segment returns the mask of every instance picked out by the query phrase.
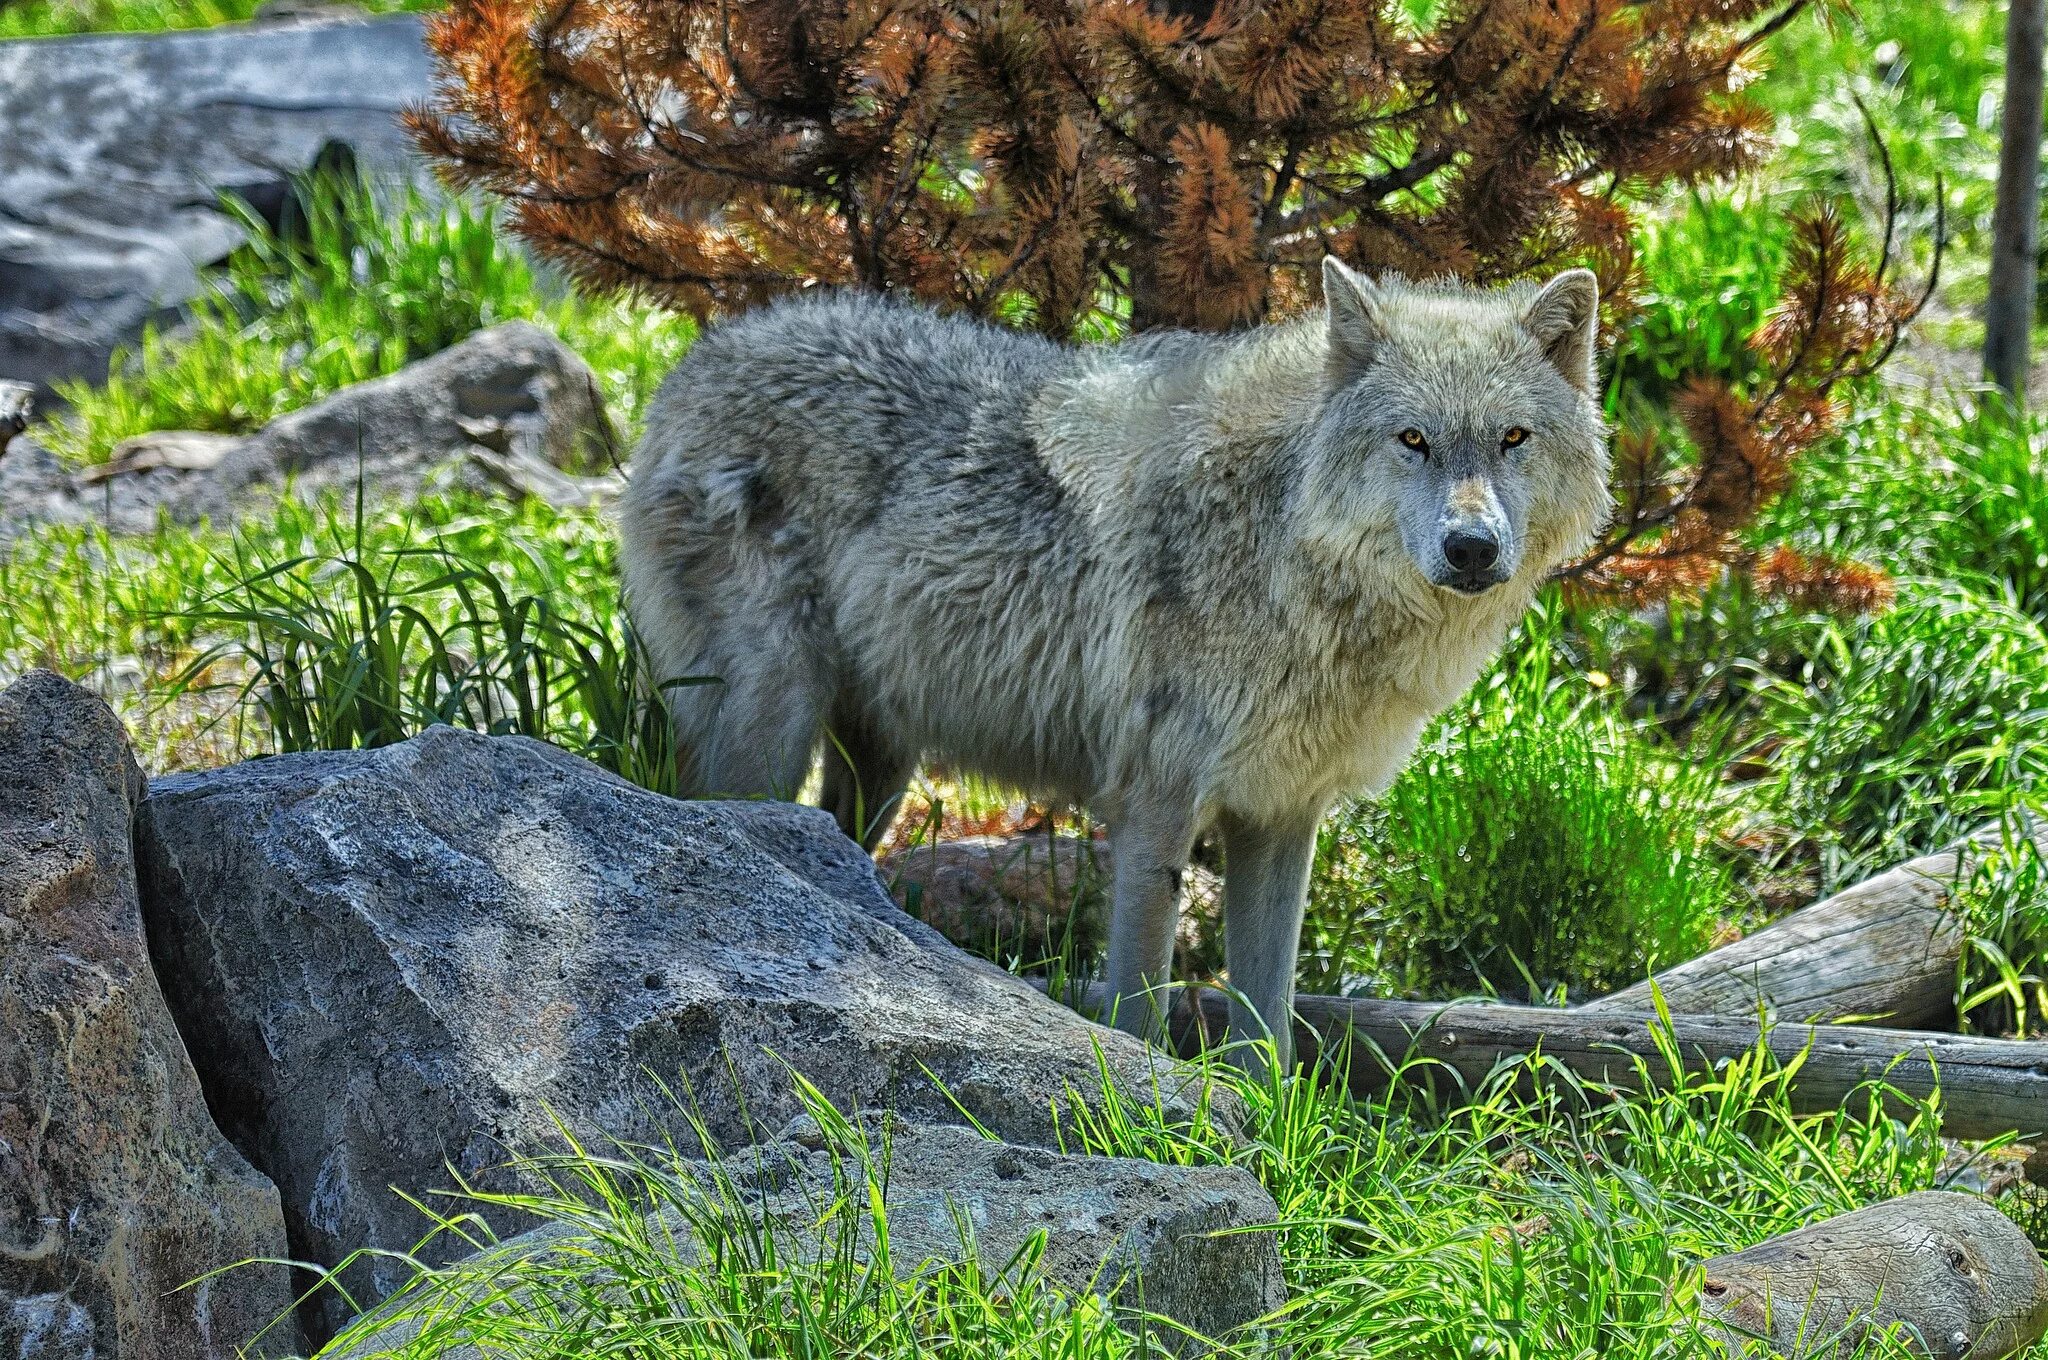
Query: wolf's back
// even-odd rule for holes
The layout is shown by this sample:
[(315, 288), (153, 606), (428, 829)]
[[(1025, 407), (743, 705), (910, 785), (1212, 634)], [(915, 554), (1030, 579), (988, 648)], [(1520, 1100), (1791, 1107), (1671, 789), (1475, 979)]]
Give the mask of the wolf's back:
[(941, 457), (988, 426), (1018, 429), (1035, 394), (1065, 361), (1065, 352), (1047, 340), (874, 297), (837, 294), (781, 302), (708, 330), (665, 383), (650, 407), (646, 451), (662, 458), (728, 460), (739, 446), (778, 478), (792, 476), (827, 490), (884, 495), (895, 481), (892, 469)]

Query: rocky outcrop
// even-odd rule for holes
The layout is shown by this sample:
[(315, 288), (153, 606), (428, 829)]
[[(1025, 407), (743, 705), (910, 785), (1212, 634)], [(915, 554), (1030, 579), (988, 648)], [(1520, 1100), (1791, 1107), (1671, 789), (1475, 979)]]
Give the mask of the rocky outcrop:
[[(807, 1116), (776, 1142), (735, 1155), (716, 1166), (698, 1163), (663, 1169), (663, 1196), (684, 1196), (688, 1206), (659, 1209), (640, 1241), (674, 1246), (673, 1270), (687, 1270), (721, 1247), (772, 1232), (781, 1260), (806, 1265), (873, 1260), (876, 1242), (869, 1186), (881, 1191), (891, 1265), (900, 1278), (971, 1259), (1016, 1289), (1026, 1271), (1070, 1293), (1096, 1292), (1136, 1315), (1158, 1315), (1177, 1325), (1144, 1324), (1169, 1351), (1199, 1351), (1205, 1339), (1257, 1342), (1247, 1330), (1286, 1301), (1274, 1232), (1277, 1207), (1255, 1178), (1240, 1168), (1168, 1166), (1136, 1160), (1076, 1156), (1003, 1144), (961, 1126), (867, 1126), (829, 1140)], [(482, 1360), (482, 1351), (460, 1339), (482, 1300), (495, 1329), (531, 1310), (535, 1332), (559, 1327), (558, 1309), (568, 1309), (575, 1325), (602, 1329), (599, 1317), (580, 1316), (582, 1306), (630, 1317), (637, 1302), (603, 1286), (606, 1246), (566, 1224), (550, 1224), (456, 1265), (335, 1345), (330, 1360), (370, 1360), (431, 1329), (443, 1343), (442, 1360)], [(555, 1295), (550, 1309), (527, 1309), (520, 1303), (543, 1289)], [(560, 1288), (565, 1265), (580, 1303)]]
[[(746, 1145), (799, 1112), (793, 1068), (841, 1109), (891, 1108), (916, 1121), (956, 1121), (963, 1110), (1005, 1140), (1045, 1143), (1068, 1090), (1099, 1090), (1098, 1050), (1112, 1077), (1149, 1094), (1157, 1059), (1132, 1039), (1093, 1027), (1014, 980), (945, 946), (897, 912), (823, 812), (789, 806), (683, 803), (650, 794), (542, 743), (440, 728), (381, 751), (281, 757), (156, 783), (136, 829), (153, 953), (224, 1128), (282, 1190), (295, 1253), (327, 1264), (362, 1246), (410, 1247), (424, 1224), (390, 1189), (419, 1193), (490, 1172), (509, 1147), (547, 1146), (553, 1113), (590, 1138), (690, 1140), (693, 1117), (721, 1147)], [(360, 1299), (383, 1297), (406, 1273), (386, 1262), (358, 1264), (347, 1278)], [(322, 1323), (344, 1320), (336, 1301)]]
[(352, 495), (359, 477), (369, 500), (412, 500), (428, 489), (539, 497), (564, 507), (601, 501), (615, 489), (616, 477), (608, 473), (613, 438), (592, 371), (574, 352), (547, 331), (518, 320), (477, 332), (460, 343), (387, 376), (357, 384), (243, 438), (191, 431), (159, 432), (124, 441), (107, 463), (73, 474), (28, 440), (0, 463), (0, 538), (29, 522), (97, 520), (117, 532), (147, 533), (163, 515), (185, 523), (207, 518), (222, 524), (271, 501), (288, 486), (303, 495), (336, 490)]
[(250, 1267), (182, 1288), (240, 1260), (283, 1257), (286, 1243), (277, 1190), (224, 1139), (209, 1118), (191, 1063), (150, 969), (130, 851), (130, 823), (145, 786), (117, 720), (101, 702), (49, 672), (34, 672), (0, 694), (0, 1114), (0, 1355), (106, 1360), (226, 1360), (281, 1317), (285, 1323), (252, 1353), (289, 1353), (295, 1345), (290, 1284), (282, 1267)]
[(431, 71), (416, 16), (377, 20), (0, 42), (0, 375), (44, 385), (66, 378), (103, 376), (110, 353), (195, 293), (200, 267), (221, 260), (244, 239), (240, 226), (217, 207), (220, 192), (238, 193), (264, 212), (281, 208), (294, 175), (341, 148), (365, 171), (413, 175), (414, 153), (395, 115), (431, 94)]

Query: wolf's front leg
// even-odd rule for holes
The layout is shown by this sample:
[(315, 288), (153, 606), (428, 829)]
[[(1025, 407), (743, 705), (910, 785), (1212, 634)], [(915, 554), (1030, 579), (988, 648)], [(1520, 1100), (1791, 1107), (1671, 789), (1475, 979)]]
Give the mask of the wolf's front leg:
[[(1285, 1071), (1292, 1063), (1292, 1005), (1300, 937), (1320, 809), (1266, 824), (1227, 820), (1223, 827), (1226, 967), (1232, 991), (1229, 1030), (1232, 1041), (1270, 1038), (1279, 1067)], [(1255, 1067), (1264, 1065), (1250, 1046), (1239, 1049), (1240, 1061)]]
[(1110, 830), (1113, 861), (1112, 912), (1106, 972), (1110, 995), (1105, 1017), (1113, 1016), (1117, 1027), (1154, 1043), (1166, 1037), (1166, 1017), (1171, 1003), (1168, 988), (1180, 903), (1181, 881), (1195, 839), (1192, 810), (1163, 801), (1150, 803), (1134, 802)]

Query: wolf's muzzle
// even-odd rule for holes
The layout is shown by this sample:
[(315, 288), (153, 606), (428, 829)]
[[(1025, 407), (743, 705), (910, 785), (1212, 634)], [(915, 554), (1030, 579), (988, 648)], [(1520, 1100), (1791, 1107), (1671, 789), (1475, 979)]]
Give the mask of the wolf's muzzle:
[(1447, 532), (1442, 543), (1443, 558), (1449, 570), (1448, 578), (1440, 583), (1467, 594), (1477, 595), (1506, 579), (1500, 568), (1500, 542), (1489, 530), (1460, 528)]

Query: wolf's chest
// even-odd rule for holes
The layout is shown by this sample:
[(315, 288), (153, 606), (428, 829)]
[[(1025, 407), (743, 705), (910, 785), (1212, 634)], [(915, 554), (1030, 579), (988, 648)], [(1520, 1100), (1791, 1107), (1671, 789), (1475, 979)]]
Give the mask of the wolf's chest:
[(1264, 671), (1265, 682), (1241, 709), (1243, 720), (1216, 771), (1215, 789), (1225, 805), (1248, 816), (1268, 815), (1352, 793), (1384, 789), (1411, 756), (1429, 720), (1465, 695), (1499, 646), (1519, 608), (1504, 600), (1502, 609), (1461, 611), (1456, 617), (1380, 632), (1368, 645), (1314, 654), (1297, 654)]

